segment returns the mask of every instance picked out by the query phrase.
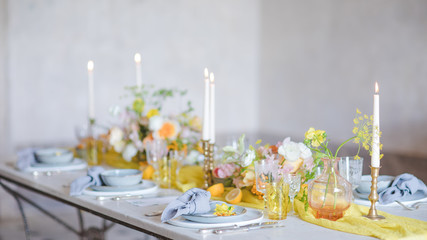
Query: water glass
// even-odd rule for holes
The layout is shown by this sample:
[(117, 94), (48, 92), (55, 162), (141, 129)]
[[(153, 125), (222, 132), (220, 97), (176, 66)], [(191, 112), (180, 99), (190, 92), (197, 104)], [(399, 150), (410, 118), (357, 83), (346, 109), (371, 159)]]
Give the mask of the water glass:
[(266, 183), (266, 197), (267, 215), (269, 219), (274, 220), (281, 220), (286, 219), (288, 211), (291, 203), (290, 199), (289, 194), (290, 187), (288, 183), (282, 179)]
[(164, 165), (165, 164), (160, 162), (164, 162), (164, 158), (166, 157), (167, 149), (167, 144), (165, 140), (153, 140), (152, 141), (148, 141), (145, 145), (147, 162), (155, 169), (154, 180), (159, 183), (160, 178), (158, 177), (160, 177), (159, 173), (160, 165)]
[(301, 183), (301, 174), (289, 173), (283, 176), (284, 182), (288, 183), (289, 185), (289, 194), (290, 200), (292, 205), (295, 196), (296, 196), (300, 189)]
[(266, 190), (266, 184), (277, 179), (278, 167), (278, 161), (273, 161), (262, 160), (255, 162), (255, 164), (256, 186), (257, 191), (262, 192), (265, 196)]
[(352, 189), (355, 190), (359, 185), (361, 181), (363, 166), (363, 158), (356, 159), (353, 157), (341, 157), (339, 161), (339, 172), (342, 177), (343, 177), (352, 184)]

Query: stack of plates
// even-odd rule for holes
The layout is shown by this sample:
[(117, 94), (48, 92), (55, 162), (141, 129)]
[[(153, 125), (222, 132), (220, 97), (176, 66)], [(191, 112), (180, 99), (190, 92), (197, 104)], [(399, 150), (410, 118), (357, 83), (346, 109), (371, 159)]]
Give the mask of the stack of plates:
[(203, 214), (187, 215), (183, 215), (177, 218), (168, 221), (168, 223), (174, 225), (182, 227), (193, 228), (209, 228), (224, 227), (236, 225), (239, 226), (248, 224), (261, 222), (263, 218), (263, 214), (261, 211), (253, 209), (247, 209), (241, 206), (226, 204), (230, 206), (234, 206), (234, 211), (237, 215), (229, 216), (218, 216), (214, 215), (216, 204), (222, 205), (225, 202), (214, 201), (210, 203), (211, 210), (208, 212)]
[(30, 167), (26, 168), (25, 171), (30, 172), (39, 172), (60, 171), (67, 171), (78, 170), (83, 169), (87, 167), (87, 163), (81, 159), (74, 158), (72, 152), (66, 149), (54, 148), (50, 148), (46, 149), (40, 149), (35, 152), (35, 156), (37, 161), (31, 164)]
[(91, 186), (85, 189), (83, 192), (84, 195), (97, 196), (111, 196), (134, 195), (139, 195), (153, 193), (157, 191), (158, 187), (158, 185), (151, 181), (145, 180), (144, 180), (140, 183), (135, 185), (119, 186), (108, 186), (104, 185), (100, 186)]

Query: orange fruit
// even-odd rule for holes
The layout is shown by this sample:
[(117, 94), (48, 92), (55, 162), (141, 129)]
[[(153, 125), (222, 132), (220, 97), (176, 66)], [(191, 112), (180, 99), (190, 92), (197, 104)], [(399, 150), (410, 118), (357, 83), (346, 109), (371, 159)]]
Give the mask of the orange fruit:
[(149, 165), (145, 167), (143, 171), (143, 179), (149, 180), (150, 179), (151, 179), (155, 170), (153, 166)]
[(224, 192), (224, 187), (223, 183), (218, 183), (216, 184), (215, 184), (209, 187), (209, 188), (206, 190), (210, 192), (212, 197), (221, 197)]
[(232, 190), (225, 196), (226, 203), (227, 202), (231, 204), (236, 204), (241, 202), (243, 194), (241, 190), (238, 188), (236, 188)]

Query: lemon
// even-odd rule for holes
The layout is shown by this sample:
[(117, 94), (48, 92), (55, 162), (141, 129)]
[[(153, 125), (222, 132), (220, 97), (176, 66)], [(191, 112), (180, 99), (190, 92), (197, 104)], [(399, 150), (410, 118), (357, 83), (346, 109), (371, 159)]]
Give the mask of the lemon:
[(243, 195), (241, 190), (238, 188), (236, 188), (232, 190), (225, 196), (226, 203), (227, 202), (231, 204), (236, 204), (241, 202), (242, 198)]
[(211, 186), (206, 190), (209, 192), (210, 192), (212, 197), (221, 197), (224, 192), (224, 187), (223, 183), (218, 183), (216, 184), (215, 184)]

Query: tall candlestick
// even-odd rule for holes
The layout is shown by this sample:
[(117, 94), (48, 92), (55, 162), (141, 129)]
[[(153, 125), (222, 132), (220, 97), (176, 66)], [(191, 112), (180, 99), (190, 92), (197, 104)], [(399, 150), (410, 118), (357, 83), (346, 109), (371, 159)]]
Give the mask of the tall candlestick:
[(214, 74), (212, 73), (210, 73), (210, 118), (209, 122), (210, 126), (209, 136), (210, 138), (210, 143), (213, 144), (215, 143), (215, 89)]
[(137, 87), (138, 91), (141, 91), (142, 85), (142, 77), (141, 60), (141, 55), (138, 53), (136, 53), (134, 57), (135, 62), (136, 66), (136, 79)]
[(378, 82), (376, 82), (375, 85), (374, 103), (373, 112), (373, 128), (372, 145), (371, 167), (380, 167), (380, 138), (379, 111), (379, 91)]
[(210, 124), (209, 123), (210, 107), (209, 100), (210, 102), (209, 93), (209, 73), (207, 68), (205, 68), (204, 71), (204, 78), (205, 83), (204, 90), (204, 107), (203, 124), (203, 128), (202, 139), (206, 141), (210, 140), (209, 139)]
[(87, 65), (88, 71), (88, 78), (89, 98), (89, 118), (90, 120), (94, 120), (95, 118), (94, 99), (94, 82), (93, 75), (94, 63), (93, 61), (89, 61)]

